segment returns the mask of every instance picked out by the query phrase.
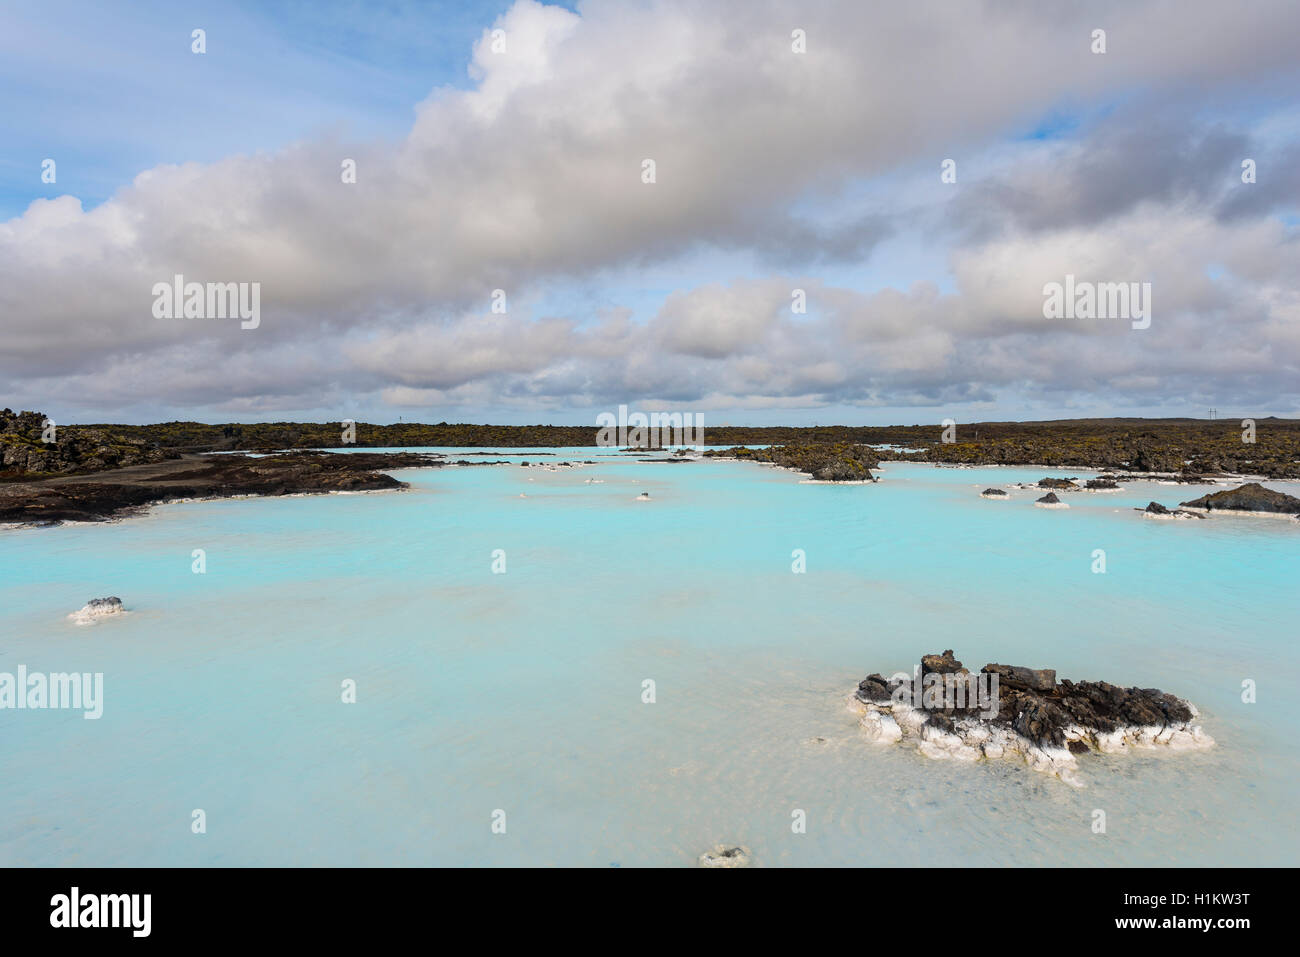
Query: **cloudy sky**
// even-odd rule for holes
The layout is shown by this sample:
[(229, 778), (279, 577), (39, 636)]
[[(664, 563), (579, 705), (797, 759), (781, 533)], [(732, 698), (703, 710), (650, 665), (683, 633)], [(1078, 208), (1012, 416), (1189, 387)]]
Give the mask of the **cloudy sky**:
[[(5, 3), (0, 6), (0, 405), (45, 411), (61, 422), (320, 419), (590, 423), (607, 408), (698, 411), (712, 424), (875, 424), (1102, 415), (1300, 415), (1300, 5), (1292, 0), (948, 0), (942, 3), (591, 0), (567, 7), (532, 3)], [(1150, 328), (1121, 319), (1044, 319), (1043, 287), (1071, 275), (1082, 281), (1151, 283)], [(193, 282), (260, 282), (261, 323), (155, 317), (153, 286), (178, 274)], [(205, 30), (206, 53), (192, 52), (194, 29)]]

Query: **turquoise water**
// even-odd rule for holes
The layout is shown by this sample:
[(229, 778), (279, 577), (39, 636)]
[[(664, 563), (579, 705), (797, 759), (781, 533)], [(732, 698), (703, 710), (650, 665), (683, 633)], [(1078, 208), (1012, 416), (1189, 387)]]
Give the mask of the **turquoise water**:
[[(757, 464), (710, 461), (664, 466), (583, 449), (510, 452), (513, 461), (599, 460), (583, 469), (549, 471), (506, 466), (402, 471), (410, 492), (178, 503), (120, 523), (0, 531), (0, 670), (104, 672), (104, 717), (90, 722), (74, 711), (0, 711), (0, 865), (688, 865), (715, 843), (745, 843), (760, 865), (1292, 864), (1300, 847), (1294, 810), (1298, 773), (1290, 691), (1299, 685), (1300, 525), (1258, 517), (1151, 523), (1130, 509), (1155, 499), (1171, 506), (1205, 490), (1134, 482), (1121, 494), (1068, 494), (1069, 511), (1034, 509), (1028, 490), (1002, 502), (979, 499), (980, 489), (1079, 471), (887, 465), (879, 485), (826, 486)], [(976, 669), (987, 660), (1056, 668), (1061, 676), (1165, 688), (1194, 701), (1218, 747), (1198, 753), (1083, 756), (1080, 790), (1010, 763), (944, 763), (864, 741), (844, 701), (865, 673), (906, 669), (923, 653), (947, 648)], [(88, 599), (119, 594), (132, 613), (82, 628), (64, 618)], [(1258, 682), (1258, 704), (1241, 703), (1242, 680)], [(206, 812), (207, 833), (191, 834), (192, 810)], [(791, 573), (792, 550), (806, 552), (807, 573)], [(1092, 833), (1093, 809), (1107, 812), (1107, 833)], [(343, 680), (356, 681), (357, 703), (341, 703)], [(191, 552), (205, 549), (207, 573), (193, 574)], [(806, 812), (807, 833), (791, 833), (794, 810)], [(1106, 551), (1106, 574), (1093, 574), (1094, 549)], [(505, 550), (506, 573), (492, 574), (495, 549)], [(644, 680), (655, 681), (655, 703), (642, 703)], [(505, 811), (505, 834), (491, 830), (496, 810)], [(1295, 495), (1298, 483), (1267, 483)]]

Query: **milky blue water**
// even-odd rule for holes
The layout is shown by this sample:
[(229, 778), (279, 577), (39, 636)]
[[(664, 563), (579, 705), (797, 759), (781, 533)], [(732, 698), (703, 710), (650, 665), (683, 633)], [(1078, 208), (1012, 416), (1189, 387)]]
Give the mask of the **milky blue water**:
[[(742, 462), (651, 463), (584, 448), (511, 453), (511, 460), (598, 459), (598, 465), (556, 471), (508, 466), (403, 471), (409, 492), (167, 504), (125, 522), (0, 531), (0, 670), (103, 672), (104, 717), (92, 722), (71, 711), (0, 711), (0, 865), (688, 865), (715, 843), (746, 844), (760, 865), (1292, 864), (1299, 850), (1294, 691), (1300, 684), (1300, 524), (1256, 517), (1152, 523), (1130, 509), (1155, 499), (1171, 506), (1206, 490), (1131, 482), (1122, 494), (1068, 494), (1069, 511), (1034, 509), (1028, 490), (1001, 502), (980, 499), (981, 488), (1082, 471), (887, 465), (877, 485), (808, 485), (796, 474)], [(947, 648), (974, 668), (990, 661), (1056, 668), (1060, 676), (1164, 688), (1194, 701), (1218, 747), (1205, 752), (1081, 757), (1082, 790), (1008, 762), (955, 765), (864, 741), (844, 701), (864, 674), (907, 669), (921, 654)], [(131, 614), (82, 628), (64, 618), (93, 596), (121, 595)], [(1244, 680), (1257, 682), (1258, 703), (1242, 703)], [(191, 833), (193, 810), (205, 811), (207, 833)], [(206, 551), (206, 574), (192, 572), (193, 549)], [(344, 680), (356, 681), (357, 703), (341, 702)], [(1106, 833), (1092, 833), (1093, 810), (1106, 811)], [(807, 573), (792, 573), (793, 550), (805, 551)], [(792, 833), (793, 811), (806, 813), (807, 833)], [(1094, 550), (1105, 550), (1106, 573), (1094, 573)], [(505, 551), (505, 574), (492, 573), (496, 549)], [(644, 681), (654, 681), (655, 703), (642, 703)], [(492, 833), (495, 811), (505, 811), (505, 833)]]

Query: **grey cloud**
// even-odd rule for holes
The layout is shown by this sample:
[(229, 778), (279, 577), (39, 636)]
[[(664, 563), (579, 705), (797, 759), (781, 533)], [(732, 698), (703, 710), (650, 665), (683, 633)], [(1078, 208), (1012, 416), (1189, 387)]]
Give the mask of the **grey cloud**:
[(1165, 204), (1184, 202), (1212, 205), (1239, 183), (1240, 160), (1250, 154), (1247, 135), (1218, 128), (1200, 129), (1189, 115), (1179, 124), (1152, 117), (1143, 111), (1129, 111), (1121, 118), (1112, 118), (1084, 140), (1068, 143), (1031, 163), (984, 179), (963, 190), (947, 212), (969, 238), (984, 238), (1000, 230), (1053, 231), (1077, 226), (1090, 227), (1130, 212), (1144, 201)]

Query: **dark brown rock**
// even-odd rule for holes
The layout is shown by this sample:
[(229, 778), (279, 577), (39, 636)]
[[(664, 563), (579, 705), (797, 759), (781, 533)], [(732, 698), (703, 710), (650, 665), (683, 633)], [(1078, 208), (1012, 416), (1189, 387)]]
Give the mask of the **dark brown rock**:
[(862, 680), (859, 684), (856, 695), (862, 700), (879, 703), (889, 702), (891, 695), (891, 691), (885, 678), (878, 674), (873, 674)]
[(949, 674), (967, 674), (968, 670), (964, 668), (961, 661), (955, 659), (952, 649), (947, 649), (940, 655), (931, 654), (923, 656), (921, 660), (921, 672), (923, 676), (930, 673)]
[(1024, 667), (989, 663), (980, 670), (984, 673), (995, 674), (999, 676), (1000, 687), (1041, 692), (1052, 692), (1056, 686), (1056, 672), (1051, 669), (1032, 669)]

